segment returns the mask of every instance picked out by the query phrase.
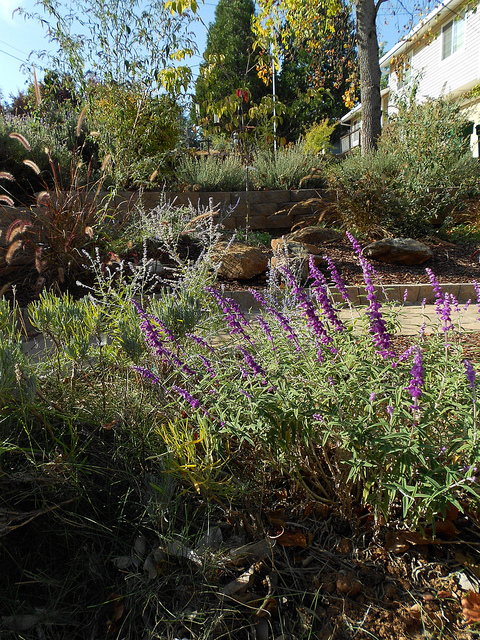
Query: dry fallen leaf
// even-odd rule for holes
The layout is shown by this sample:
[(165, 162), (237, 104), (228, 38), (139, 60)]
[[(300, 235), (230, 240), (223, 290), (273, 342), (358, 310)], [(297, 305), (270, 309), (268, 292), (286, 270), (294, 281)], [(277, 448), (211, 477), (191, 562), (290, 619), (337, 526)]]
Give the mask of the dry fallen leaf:
[(397, 532), (387, 532), (385, 542), (385, 548), (389, 551), (398, 554), (403, 553), (408, 550), (410, 546), (434, 544), (437, 544), (442, 541), (428, 537), (425, 537), (416, 532), (404, 531)]
[(307, 548), (311, 542), (312, 534), (308, 534), (303, 532), (298, 531), (294, 532), (283, 531), (276, 539), (281, 546), (286, 547), (294, 547)]
[(465, 617), (468, 624), (480, 622), (480, 594), (473, 592), (469, 592), (466, 596), (461, 599), (462, 611)]
[(264, 559), (272, 555), (272, 548), (275, 544), (277, 540), (261, 540), (258, 542), (248, 544), (230, 551), (230, 558), (233, 563), (237, 565)]
[(244, 594), (253, 584), (255, 579), (254, 573), (254, 569), (253, 565), (250, 569), (242, 574), (236, 579), (227, 584), (222, 590), (221, 595), (226, 596), (237, 597)]

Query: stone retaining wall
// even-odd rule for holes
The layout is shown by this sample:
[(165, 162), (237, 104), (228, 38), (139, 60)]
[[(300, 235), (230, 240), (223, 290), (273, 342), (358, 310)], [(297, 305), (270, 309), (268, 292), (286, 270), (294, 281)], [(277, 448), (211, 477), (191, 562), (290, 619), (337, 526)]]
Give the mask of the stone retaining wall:
[[(140, 197), (143, 205), (148, 211), (164, 201), (171, 202), (175, 207), (192, 206), (201, 213), (212, 208), (219, 213), (218, 217), (227, 229), (245, 228), (247, 220), (251, 230), (267, 230), (290, 229), (298, 220), (318, 217), (323, 210), (333, 202), (333, 196), (323, 189), (302, 189), (296, 190), (234, 192), (143, 192)], [(138, 193), (121, 192), (114, 198), (114, 203), (122, 208), (131, 208), (139, 199)]]
[[(129, 211), (140, 201), (147, 211), (166, 201), (171, 203), (176, 207), (193, 206), (200, 214), (212, 208), (217, 213), (215, 217), (228, 229), (240, 229), (246, 227), (248, 217), (248, 225), (251, 230), (280, 231), (290, 230), (297, 222), (305, 219), (315, 221), (324, 210), (332, 203), (334, 196), (325, 190), (317, 189), (301, 189), (303, 190), (232, 192), (146, 192), (141, 193), (124, 191), (117, 193), (111, 200), (112, 206), (123, 212)], [(13, 207), (0, 206), (0, 227), (5, 228), (16, 217), (29, 218), (29, 210), (24, 207)], [(99, 193), (100, 202), (109, 197), (107, 193)]]

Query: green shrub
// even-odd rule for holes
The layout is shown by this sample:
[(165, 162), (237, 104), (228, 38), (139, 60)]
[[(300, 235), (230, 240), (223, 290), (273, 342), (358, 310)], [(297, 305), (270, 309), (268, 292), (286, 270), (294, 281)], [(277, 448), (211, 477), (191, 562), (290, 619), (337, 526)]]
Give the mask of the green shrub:
[(130, 187), (151, 186), (161, 181), (169, 170), (169, 152), (175, 148), (179, 138), (179, 108), (175, 101), (165, 95), (154, 97), (139, 85), (127, 86), (99, 84), (91, 88), (88, 106), (88, 119), (93, 131), (91, 134), (98, 145), (100, 156), (115, 186), (122, 188)]
[(266, 189), (272, 190), (277, 189), (294, 189), (319, 186), (323, 186), (323, 180), (319, 172), (324, 162), (313, 150), (307, 150), (304, 141), (300, 141), (295, 144), (278, 150), (276, 154), (271, 151), (260, 151), (254, 161), (254, 170), (251, 175), (254, 187), (259, 190)]
[(395, 226), (402, 216), (406, 204), (393, 186), (398, 169), (395, 157), (379, 151), (366, 155), (355, 153), (351, 154), (340, 164), (332, 165), (328, 173), (328, 178), (331, 189), (336, 190), (338, 211), (346, 227), (355, 230), (365, 232), (371, 232), (375, 229)]
[(199, 157), (185, 156), (179, 161), (176, 171), (176, 179), (189, 190), (202, 191), (245, 191), (246, 179), (245, 167), (240, 157), (236, 155), (230, 155), (224, 158), (213, 155)]
[(416, 103), (413, 97), (398, 102), (398, 112), (385, 127), (378, 142), (378, 151), (361, 157), (353, 153), (342, 163), (332, 168), (329, 173), (329, 185), (337, 191), (339, 211), (348, 226), (367, 231), (376, 226), (387, 227), (394, 232), (415, 236), (423, 235), (432, 225), (439, 226), (458, 203), (479, 186), (478, 162), (472, 158), (465, 132), (468, 121), (461, 112), (459, 103), (443, 98)]
[(305, 149), (310, 150), (316, 153), (324, 153), (330, 149), (330, 139), (332, 134), (336, 127), (336, 125), (330, 125), (327, 117), (318, 123), (316, 123), (309, 128), (305, 135)]

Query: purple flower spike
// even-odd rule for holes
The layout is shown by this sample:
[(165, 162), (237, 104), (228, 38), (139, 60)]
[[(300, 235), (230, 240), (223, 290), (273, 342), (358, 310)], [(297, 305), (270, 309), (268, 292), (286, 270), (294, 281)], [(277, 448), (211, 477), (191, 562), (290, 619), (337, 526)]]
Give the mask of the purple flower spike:
[(392, 348), (392, 338), (387, 330), (386, 323), (380, 311), (381, 305), (376, 297), (375, 288), (372, 281), (372, 267), (367, 261), (360, 256), (360, 262), (363, 272), (364, 281), (368, 299), (370, 304), (366, 311), (370, 321), (370, 331), (373, 335), (374, 344), (378, 347), (377, 351), (384, 359), (394, 357), (394, 352)]
[(203, 347), (209, 351), (212, 352), (216, 351), (215, 350), (213, 346), (212, 346), (202, 338), (201, 337), (194, 334), (187, 333), (186, 336), (187, 337), (197, 344)]
[(350, 298), (344, 282), (339, 274), (333, 261), (330, 257), (325, 255), (323, 258), (327, 263), (332, 279), (339, 292), (341, 293), (343, 299), (348, 302)]
[(255, 375), (261, 375), (266, 379), (267, 375), (265, 371), (254, 359), (243, 347), (238, 347), (240, 352), (241, 352), (247, 365), (251, 368)]
[(259, 325), (265, 334), (272, 346), (272, 351), (276, 351), (276, 347), (274, 344), (274, 340), (272, 332), (268, 322), (266, 322), (262, 316), (258, 315), (257, 315), (255, 319), (256, 319), (259, 324)]
[(453, 325), (451, 321), (451, 312), (449, 296), (445, 295), (432, 270), (426, 267), (426, 272), (429, 277), (435, 296), (435, 304), (437, 316), (442, 320), (443, 324), (442, 330), (446, 333), (451, 329), (453, 329)]
[(312, 287), (316, 298), (326, 317), (332, 324), (337, 331), (342, 331), (346, 329), (340, 320), (328, 296), (324, 280), (323, 275), (316, 266), (314, 262), (313, 256), (310, 256), (309, 263), (310, 271), (310, 275), (313, 280)]
[(290, 324), (285, 316), (273, 307), (269, 305), (263, 297), (258, 291), (251, 289), (249, 290), (257, 301), (265, 308), (265, 310), (277, 320), (282, 328), (287, 334), (287, 338), (295, 343), (297, 351), (300, 351), (300, 344), (298, 338)]
[(394, 411), (394, 410), (393, 406), (389, 405), (386, 408), (387, 413), (391, 416), (393, 415)]
[(210, 372), (211, 377), (214, 378), (216, 377), (216, 372), (210, 362), (205, 356), (201, 355), (199, 356), (206, 369), (209, 374)]
[(470, 388), (473, 390), (475, 389), (475, 384), (476, 376), (475, 371), (471, 362), (467, 359), (464, 360), (465, 372)]
[(157, 385), (161, 383), (160, 378), (159, 378), (148, 369), (141, 367), (137, 366), (131, 367), (138, 372), (146, 379), (153, 384)]
[(317, 315), (314, 305), (303, 290), (298, 286), (292, 273), (286, 268), (282, 268), (282, 271), (287, 278), (292, 289), (293, 293), (301, 308), (303, 308), (307, 323), (316, 339), (318, 339), (320, 343), (329, 347), (332, 353), (336, 353), (335, 347), (330, 346), (333, 341), (327, 332), (324, 324)]
[(347, 237), (351, 243), (356, 254), (357, 254), (360, 258), (362, 254), (362, 250), (360, 245), (358, 242), (351, 233), (347, 231), (346, 234)]
[(407, 388), (414, 401), (412, 408), (413, 412), (418, 409), (418, 400), (422, 394), (422, 389), (424, 382), (424, 373), (422, 353), (418, 347), (415, 351), (414, 364), (411, 370), (411, 379), (410, 384)]
[[(173, 385), (170, 389), (175, 392), (181, 396), (191, 405), (194, 410), (201, 408), (201, 404), (199, 400), (192, 396), (187, 390), (177, 386)], [(205, 415), (209, 414), (205, 409)]]
[(248, 323), (235, 302), (231, 299), (226, 299), (216, 290), (212, 287), (206, 287), (205, 290), (211, 294), (215, 300), (217, 304), (224, 314), (227, 321), (231, 329), (231, 335), (238, 334), (253, 344), (252, 338), (246, 333), (242, 326), (242, 325), (248, 325)]

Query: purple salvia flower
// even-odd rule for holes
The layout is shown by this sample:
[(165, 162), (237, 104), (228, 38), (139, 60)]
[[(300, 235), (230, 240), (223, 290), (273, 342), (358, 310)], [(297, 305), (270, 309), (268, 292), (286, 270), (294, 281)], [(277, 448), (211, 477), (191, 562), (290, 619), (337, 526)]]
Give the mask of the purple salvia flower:
[(237, 305), (232, 305), (232, 300), (223, 298), (223, 297), (218, 291), (211, 287), (206, 287), (205, 290), (211, 294), (224, 314), (227, 321), (231, 329), (231, 335), (238, 334), (253, 344), (251, 337), (246, 333), (242, 326), (246, 322), (243, 314), (239, 317), (237, 313)]
[(333, 307), (324, 284), (324, 280), (323, 275), (317, 267), (314, 262), (313, 256), (310, 256), (309, 263), (310, 271), (310, 275), (313, 280), (312, 286), (315, 296), (325, 315), (328, 321), (330, 321), (336, 330), (341, 332), (346, 329), (338, 317), (337, 313)]
[(243, 347), (237, 347), (242, 354), (247, 365), (251, 368), (255, 375), (261, 375), (266, 379), (267, 375), (265, 371), (255, 360), (252, 355), (247, 352)]
[(362, 268), (367, 294), (367, 298), (370, 304), (366, 311), (370, 321), (370, 331), (373, 335), (374, 344), (378, 347), (377, 351), (384, 359), (388, 357), (394, 357), (394, 353), (391, 344), (392, 340), (385, 323), (380, 310), (381, 306), (377, 299), (374, 286), (371, 277), (372, 269), (370, 264), (361, 257), (360, 262)]
[(148, 320), (161, 329), (165, 336), (165, 339), (171, 342), (176, 342), (176, 337), (171, 331), (159, 318), (152, 314), (148, 314)]
[(203, 347), (211, 352), (215, 351), (214, 347), (210, 345), (207, 341), (200, 337), (194, 334), (187, 333), (186, 336), (187, 337), (192, 340), (197, 344)]
[(451, 305), (456, 313), (459, 313), (460, 311), (458, 299), (452, 294), (449, 294), (449, 300)]
[(387, 405), (386, 410), (389, 415), (392, 416), (394, 412), (394, 410), (393, 406), (389, 405)]
[(408, 291), (407, 287), (404, 291), (403, 301), (406, 302), (408, 298)]
[(208, 373), (210, 373), (212, 378), (216, 378), (216, 372), (215, 370), (208, 359), (202, 355), (198, 355), (204, 365)]
[(242, 389), (239, 389), (239, 393), (243, 394), (246, 397), (250, 400), (254, 399), (253, 398), (252, 394), (251, 394), (246, 391)]
[(161, 353), (157, 354), (162, 356), (168, 360), (172, 364), (182, 371), (188, 376), (196, 375), (196, 371), (192, 369), (172, 352), (164, 347)]
[(159, 348), (163, 348), (163, 341), (158, 331), (151, 322), (148, 317), (148, 315), (137, 301), (133, 300), (132, 299), (132, 303), (136, 309), (138, 313), (142, 319), (140, 326), (145, 335), (146, 342), (154, 349)]
[(397, 364), (407, 361), (411, 356), (417, 348), (416, 346), (412, 346), (408, 348), (404, 351), (404, 352), (399, 358), (397, 362)]
[(164, 335), (163, 338), (173, 342), (177, 341), (175, 337), (165, 324), (160, 321), (157, 317), (152, 314), (147, 313), (136, 300), (132, 300), (132, 303), (142, 319), (141, 328), (147, 335), (152, 333), (154, 340), (161, 339), (157, 328), (155, 325), (159, 326)]
[[(175, 392), (181, 396), (191, 405), (194, 410), (202, 407), (200, 401), (190, 394), (187, 390), (177, 386), (173, 385), (170, 389)], [(208, 413), (205, 409), (205, 415), (208, 415)]]
[(297, 351), (300, 351), (300, 344), (298, 338), (295, 333), (293, 329), (285, 316), (267, 303), (261, 294), (257, 291), (253, 289), (249, 289), (249, 290), (257, 301), (265, 308), (265, 310), (277, 320), (282, 328), (287, 334), (287, 338), (291, 340), (295, 343)]
[(242, 377), (243, 378), (245, 379), (249, 377), (249, 375), (245, 368), (241, 365), (239, 363), (238, 367), (241, 373)]
[(432, 270), (430, 268), (426, 268), (425, 270), (429, 278), (430, 282), (435, 294), (435, 298), (438, 300), (442, 300), (442, 302), (444, 298), (444, 294), (442, 289)]
[(153, 350), (156, 355), (163, 358), (168, 362), (177, 367), (189, 376), (194, 375), (196, 372), (187, 365), (171, 351), (164, 346), (162, 339), (158, 331), (150, 320), (148, 314), (143, 309), (137, 301), (133, 300), (133, 303), (143, 320), (140, 326), (145, 333), (146, 341)]
[(351, 233), (347, 231), (346, 234), (347, 237), (351, 243), (356, 254), (357, 254), (360, 258), (362, 254), (362, 250), (360, 245), (358, 242)]
[(245, 326), (249, 326), (249, 322), (245, 317), (239, 305), (234, 299), (230, 298), (225, 298), (225, 302), (227, 303), (231, 310), (235, 315), (239, 322)]
[(463, 308), (463, 313), (465, 313), (468, 309), (472, 301), (470, 300), (472, 299), (468, 299)]
[(282, 271), (286, 276), (292, 288), (293, 293), (298, 302), (300, 307), (304, 309), (304, 314), (307, 320), (307, 325), (311, 328), (314, 335), (321, 343), (329, 347), (332, 353), (336, 353), (337, 351), (334, 346), (329, 346), (333, 341), (327, 332), (324, 324), (317, 315), (315, 308), (311, 301), (303, 290), (298, 285), (289, 269), (282, 267)]
[(372, 404), (376, 399), (376, 394), (374, 391), (372, 394), (371, 392), (369, 399)]
[(324, 418), (323, 418), (322, 414), (318, 413), (314, 414), (313, 414), (312, 418), (317, 421), (318, 421), (322, 423), (324, 422)]
[(449, 296), (445, 295), (432, 270), (426, 267), (426, 272), (430, 280), (435, 296), (435, 304), (437, 316), (443, 321), (442, 331), (446, 332), (453, 328), (450, 317), (451, 313), (449, 300)]
[(272, 346), (272, 351), (276, 350), (274, 343), (273, 333), (272, 335), (271, 329), (269, 325), (262, 316), (258, 315), (255, 318), (257, 321), (260, 327), (263, 331), (270, 342)]
[(161, 384), (160, 378), (158, 377), (152, 372), (148, 369), (142, 367), (136, 366), (135, 366), (131, 368), (134, 368), (132, 369), (138, 371), (143, 377), (151, 382), (151, 383), (156, 385)]
[(419, 333), (419, 340), (421, 340), (424, 338), (426, 329), (426, 324), (427, 323), (423, 322), (420, 328)]
[(350, 300), (349, 295), (344, 282), (338, 272), (335, 265), (332, 260), (329, 256), (323, 256), (323, 258), (327, 263), (332, 279), (339, 292), (341, 293), (343, 299), (348, 302)]
[(409, 387), (407, 389), (414, 400), (414, 404), (411, 408), (415, 411), (418, 407), (418, 400), (422, 394), (422, 389), (424, 382), (424, 373), (422, 353), (420, 349), (416, 347), (414, 359), (414, 364), (411, 370), (411, 378)]
[(469, 385), (473, 391), (475, 388), (475, 382), (476, 376), (475, 371), (472, 364), (471, 363), (468, 359), (465, 359), (464, 362), (465, 372)]

